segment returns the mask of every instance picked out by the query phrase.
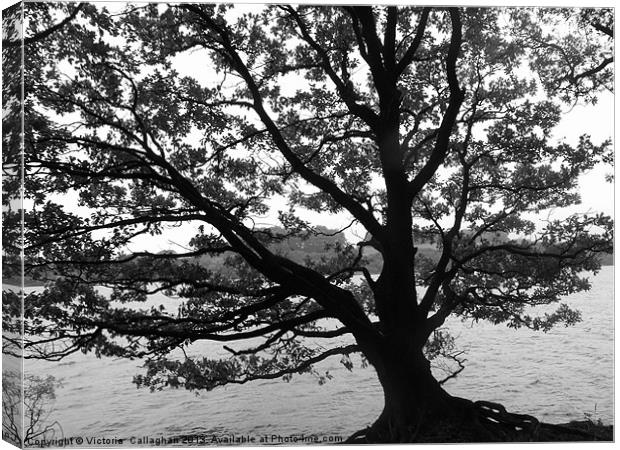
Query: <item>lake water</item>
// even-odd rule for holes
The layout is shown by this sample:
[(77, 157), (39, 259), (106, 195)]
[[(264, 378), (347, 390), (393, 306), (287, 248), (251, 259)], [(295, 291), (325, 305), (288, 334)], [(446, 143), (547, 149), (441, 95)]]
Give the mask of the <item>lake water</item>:
[[(133, 437), (163, 437), (193, 435), (225, 436), (229, 434), (258, 436), (276, 434), (283, 436), (297, 434), (346, 437), (353, 432), (370, 424), (380, 412), (382, 405), (382, 392), (372, 368), (355, 368), (351, 373), (341, 365), (338, 356), (322, 363), (318, 368), (330, 371), (334, 378), (321, 386), (312, 375), (295, 376), (290, 382), (263, 381), (221, 388), (198, 395), (184, 390), (170, 390), (152, 393), (144, 389), (137, 389), (132, 382), (133, 375), (140, 372), (139, 361), (104, 358), (78, 354), (58, 363), (26, 361), (26, 372), (39, 375), (50, 374), (63, 381), (49, 419), (61, 424), (64, 436), (91, 436), (122, 439)], [(592, 290), (565, 298), (565, 302), (581, 310), (583, 321), (573, 327), (553, 329), (546, 334), (522, 329), (516, 330), (484, 323), (466, 323), (456, 319), (449, 320), (448, 327), (457, 338), (457, 347), (466, 351), (466, 368), (457, 378), (444, 385), (450, 393), (475, 400), (501, 402), (510, 411), (531, 414), (546, 422), (561, 423), (588, 417), (608, 423), (613, 422), (613, 267), (608, 266), (592, 279)], [(203, 343), (192, 351), (206, 355), (221, 352), (221, 343)]]

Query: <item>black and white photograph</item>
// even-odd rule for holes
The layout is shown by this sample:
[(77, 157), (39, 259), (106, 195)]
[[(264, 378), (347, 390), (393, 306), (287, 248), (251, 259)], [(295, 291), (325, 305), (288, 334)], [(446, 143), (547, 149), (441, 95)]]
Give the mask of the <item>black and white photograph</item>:
[(105, 1), (86, 2), (34, 1), (2, 6), (2, 440), (20, 448), (247, 447), (386, 444), (614, 442), (614, 7), (384, 3), (184, 3)]

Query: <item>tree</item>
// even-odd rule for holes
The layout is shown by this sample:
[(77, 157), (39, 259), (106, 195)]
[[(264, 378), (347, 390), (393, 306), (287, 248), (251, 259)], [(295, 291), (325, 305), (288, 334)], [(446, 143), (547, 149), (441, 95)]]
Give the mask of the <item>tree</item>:
[[(57, 431), (62, 432), (60, 425), (56, 422), (50, 422), (49, 418), (52, 411), (51, 405), (55, 398), (55, 390), (60, 384), (54, 377), (48, 376), (44, 378), (30, 375), (22, 379), (19, 372), (4, 370), (3, 374), (2, 393), (2, 438), (17, 446), (28, 445), (37, 445), (40, 441), (54, 439)], [(24, 422), (20, 421), (23, 416)]]
[[(312, 371), (315, 363), (336, 355), (350, 368), (349, 354), (360, 353), (375, 370), (385, 393), (385, 407), (374, 424), (351, 438), (363, 442), (456, 439), (511, 440), (536, 419), (507, 413), (498, 405), (452, 397), (431, 373), (429, 359), (452, 341), (440, 329), (449, 314), (540, 330), (577, 321), (580, 316), (565, 305), (543, 317), (529, 317), (527, 306), (560, 302), (562, 296), (590, 288), (584, 273), (599, 270), (598, 253), (611, 251), (613, 226), (610, 216), (590, 214), (538, 221), (536, 213), (579, 204), (578, 177), (609, 157), (610, 141), (596, 143), (586, 134), (575, 145), (549, 137), (561, 119), (561, 101), (593, 100), (599, 81), (583, 88), (591, 58), (570, 58), (572, 70), (585, 76), (550, 80), (565, 67), (540, 57), (548, 48), (535, 43), (561, 13), (566, 26), (549, 31), (575, 55), (585, 45), (578, 38), (590, 27), (577, 10), (381, 7), (269, 6), (262, 8), (186, 4), (174, 5), (140, 4), (112, 11), (87, 5), (71, 21), (28, 48), (25, 66), (25, 184), (28, 207), (23, 210), (26, 275), (49, 280), (43, 291), (29, 294), (24, 315), (26, 357), (58, 359), (77, 351), (92, 351), (99, 355), (146, 358), (146, 372), (134, 379), (139, 386), (198, 390)], [(282, 240), (325, 233), (308, 219), (307, 211), (348, 217), (351, 225), (369, 239), (338, 245), (330, 258), (297, 262), (274, 250)], [(150, 252), (134, 244), (143, 236), (158, 236), (179, 225), (194, 231), (183, 252)], [(223, 341), (231, 357), (216, 360), (206, 355), (169, 356), (199, 340)], [(147, 296), (158, 291), (180, 297), (178, 312), (149, 306)], [(588, 52), (606, 56), (613, 36), (588, 33)], [(414, 236), (438, 243), (439, 259), (417, 254)], [(380, 274), (370, 274), (363, 254), (373, 247), (383, 259)], [(208, 269), (204, 257), (222, 257), (227, 272)], [(8, 233), (17, 231), (20, 210), (5, 214)], [(277, 212), (279, 228), (260, 226), (257, 219)], [(20, 268), (13, 262), (20, 247), (6, 247), (7, 270)], [(193, 75), (182, 74), (180, 60), (191, 56)], [(503, 242), (482, 238), (491, 232), (512, 236)], [(610, 76), (607, 63), (596, 72), (597, 80)], [(129, 302), (144, 302), (144, 308), (123, 307)], [(7, 339), (6, 352), (21, 342)], [(18, 329), (19, 316), (4, 327)], [(113, 288), (107, 297), (97, 286)], [(446, 438), (446, 429), (459, 431)]]
[[(63, 27), (74, 19), (86, 4), (80, 3), (63, 19), (57, 23), (52, 25), (47, 25), (50, 18), (49, 13), (49, 9), (44, 6), (39, 6), (41, 13), (36, 19), (47, 19), (38, 24), (32, 23), (30, 31), (42, 24), (43, 28), (41, 31), (35, 31), (32, 35), (22, 39), (21, 32), (21, 16), (13, 11), (18, 5), (14, 5), (11, 14), (11, 25), (5, 21), (5, 25), (10, 25), (5, 29), (16, 32), (15, 24), (19, 24), (20, 30), (15, 37), (1, 40), (3, 48), (19, 47), (23, 45), (29, 45), (33, 43), (44, 39)], [(31, 13), (33, 8), (29, 8), (27, 12)]]

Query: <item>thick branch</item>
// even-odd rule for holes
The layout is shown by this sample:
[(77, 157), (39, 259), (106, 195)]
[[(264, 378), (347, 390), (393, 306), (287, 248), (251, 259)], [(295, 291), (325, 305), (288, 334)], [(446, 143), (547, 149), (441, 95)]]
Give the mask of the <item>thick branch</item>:
[(410, 192), (414, 198), (432, 177), (443, 162), (447, 154), (451, 133), (456, 121), (459, 110), (464, 98), (464, 93), (459, 87), (458, 82), (456, 65), (460, 50), (462, 39), (462, 35), (460, 13), (457, 8), (450, 8), (449, 11), (452, 24), (452, 33), (450, 45), (446, 61), (447, 78), (450, 91), (450, 96), (449, 103), (438, 131), (438, 136), (432, 153), (429, 160), (412, 181), (410, 185)]
[(252, 330), (225, 334), (220, 333), (234, 327), (234, 324), (209, 327), (203, 330), (194, 328), (180, 329), (177, 327), (165, 329), (161, 325), (149, 326), (142, 326), (138, 325), (133, 321), (124, 324), (117, 319), (109, 322), (100, 320), (84, 320), (85, 324), (112, 331), (127, 336), (155, 337), (188, 339), (193, 340), (208, 340), (225, 342), (243, 340), (263, 336), (274, 331), (285, 330), (289, 331), (297, 326), (313, 322), (319, 319), (330, 317), (325, 310), (320, 310), (305, 315), (282, 321), (273, 323), (263, 327)]
[(295, 9), (291, 7), (282, 7), (289, 12), (296, 22), (299, 28), (303, 38), (313, 49), (317, 54), (321, 61), (321, 66), (330, 79), (336, 87), (342, 99), (350, 110), (350, 112), (363, 120), (373, 129), (377, 126), (378, 117), (368, 106), (360, 104), (355, 101), (355, 97), (350, 86), (346, 85), (344, 81), (338, 76), (332, 66), (327, 52), (312, 38), (306, 25)]
[(407, 50), (405, 54), (398, 63), (397, 68), (397, 73), (401, 74), (412, 61), (421, 43), (428, 20), (429, 14), (432, 9), (427, 7), (423, 9), (417, 28), (416, 33), (411, 44)]

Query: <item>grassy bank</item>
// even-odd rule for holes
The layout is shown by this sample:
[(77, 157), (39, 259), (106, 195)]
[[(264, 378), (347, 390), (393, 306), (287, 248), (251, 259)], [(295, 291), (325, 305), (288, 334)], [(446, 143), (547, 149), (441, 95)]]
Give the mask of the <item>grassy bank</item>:
[(541, 442), (546, 442), (569, 441), (573, 442), (586, 441), (605, 441), (609, 442), (614, 440), (613, 425), (605, 425), (600, 422), (594, 422), (590, 420), (584, 420), (582, 421), (573, 421), (563, 424), (543, 424), (545, 429), (541, 437)]

